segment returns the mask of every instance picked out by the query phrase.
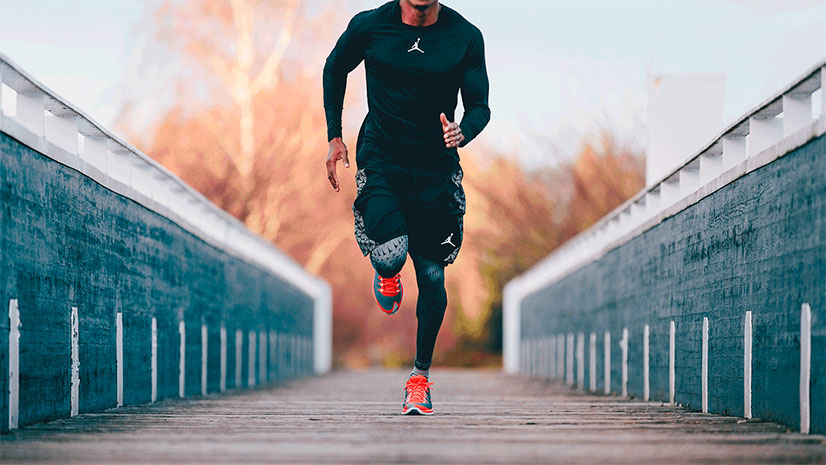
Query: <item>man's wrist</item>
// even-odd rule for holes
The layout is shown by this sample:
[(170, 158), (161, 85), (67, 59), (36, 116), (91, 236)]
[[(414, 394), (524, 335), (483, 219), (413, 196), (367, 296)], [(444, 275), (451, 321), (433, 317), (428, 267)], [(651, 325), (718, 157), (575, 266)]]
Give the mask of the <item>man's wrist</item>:
[(458, 148), (464, 147), (468, 141), (468, 133), (466, 128), (460, 123), (459, 127), (460, 129), (461, 139), (457, 145)]

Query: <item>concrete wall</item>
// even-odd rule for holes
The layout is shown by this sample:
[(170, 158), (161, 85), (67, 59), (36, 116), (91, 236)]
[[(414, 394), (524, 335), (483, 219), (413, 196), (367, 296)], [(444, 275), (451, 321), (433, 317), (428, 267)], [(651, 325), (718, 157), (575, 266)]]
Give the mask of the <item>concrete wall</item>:
[(0, 53), (0, 305), (5, 316), (0, 321), (0, 431), (36, 422), (121, 405), (253, 386), (263, 382), (330, 371), (332, 355), (332, 309), (330, 287), (153, 160), (107, 130)]
[[(768, 164), (746, 174), (603, 255), (524, 298), (521, 303), (521, 371), (544, 377), (558, 377), (591, 389), (591, 332), (596, 339), (594, 365), (596, 391), (604, 393), (604, 333), (610, 332), (610, 391), (623, 393), (623, 328), (627, 329), (627, 394), (644, 399), (645, 389), (644, 327), (648, 324), (648, 379), (650, 400), (670, 401), (669, 369), (674, 368), (674, 400), (693, 409), (738, 416), (748, 416), (746, 311), (752, 313), (751, 416), (801, 428), (801, 385), (801, 352), (808, 346), (800, 318), (806, 303), (811, 310), (810, 424), (812, 433), (826, 431), (826, 136), (820, 135)], [(673, 365), (669, 360), (671, 321), (675, 325)], [(704, 318), (707, 322), (706, 363), (703, 356)]]
[[(152, 318), (157, 322), (157, 399), (180, 395), (180, 322), (184, 322), (185, 336), (183, 390), (186, 396), (202, 393), (202, 325), (206, 325), (206, 392), (220, 391), (223, 357), (226, 389), (310, 374), (313, 370), (313, 300), (305, 293), (269, 271), (231, 255), (207, 243), (166, 218), (125, 197), (115, 193), (86, 176), (39, 153), (5, 134), (0, 132), (0, 296), (4, 317), (0, 318), (0, 373), (9, 373), (9, 320), (4, 316), (13, 300), (19, 310), (19, 426), (70, 416), (72, 392), (71, 308), (77, 308), (79, 376), (77, 406), (80, 413), (115, 407), (118, 402), (116, 319), (119, 311), (122, 315), (123, 345), (122, 398), (124, 405), (152, 401)], [(0, 424), (5, 431), (9, 426), (9, 395), (0, 396)], [(1, 376), (0, 392), (10, 393), (9, 376)], [(240, 367), (236, 362), (236, 343), (241, 345)], [(257, 342), (250, 351), (251, 333)], [(236, 369), (242, 375), (236, 386)], [(221, 328), (227, 333), (222, 345)]]

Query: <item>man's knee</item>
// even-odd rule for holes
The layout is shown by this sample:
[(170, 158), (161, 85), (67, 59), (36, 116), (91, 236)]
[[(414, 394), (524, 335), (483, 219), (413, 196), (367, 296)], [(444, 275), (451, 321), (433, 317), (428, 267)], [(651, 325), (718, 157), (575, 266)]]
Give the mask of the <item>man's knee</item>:
[(418, 300), (422, 302), (424, 307), (441, 311), (445, 311), (447, 304), (447, 295), (444, 287), (432, 287), (424, 290), (420, 285)]
[(427, 318), (432, 321), (436, 317), (440, 323), (444, 315), (447, 305), (447, 297), (445, 287), (432, 287), (429, 289), (422, 289), (420, 285), (416, 313), (417, 318)]
[(420, 264), (417, 274), (417, 282), (419, 289), (419, 299), (425, 302), (430, 309), (437, 309), (442, 311), (446, 308), (447, 302), (447, 296), (444, 281), (444, 266), (434, 262)]
[(381, 244), (374, 249), (370, 254), (371, 263), (380, 276), (387, 278), (391, 278), (400, 272), (405, 262), (408, 251), (408, 235), (403, 235), (390, 240)]

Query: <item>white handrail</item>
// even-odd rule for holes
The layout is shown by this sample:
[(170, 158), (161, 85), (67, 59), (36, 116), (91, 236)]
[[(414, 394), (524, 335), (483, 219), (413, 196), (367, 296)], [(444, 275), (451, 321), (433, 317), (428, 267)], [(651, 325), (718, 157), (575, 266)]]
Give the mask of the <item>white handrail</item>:
[[(826, 58), (779, 91), (730, 124), (658, 182), (644, 189), (606, 215), (586, 230), (575, 236), (532, 267), (506, 284), (503, 294), (503, 364), (506, 371), (515, 373), (518, 368), (519, 336), (520, 332), (519, 305), (524, 297), (598, 259), (611, 250), (628, 241), (742, 176), (780, 157), (811, 139), (823, 134), (826, 129)], [(816, 122), (812, 117), (812, 93), (821, 89), (821, 114)]]
[[(84, 174), (109, 189), (131, 199), (164, 216), (205, 241), (235, 256), (269, 270), (314, 298), (314, 361), (316, 373), (329, 371), (332, 360), (332, 304), (330, 287), (325, 281), (309, 274), (297, 263), (266, 240), (252, 232), (241, 222), (215, 205), (163, 166), (96, 122), (84, 112), (56, 94), (0, 52), (0, 109), (14, 105), (13, 115), (0, 110), (0, 130), (45, 155)], [(2, 85), (10, 88), (15, 102), (3, 103)]]

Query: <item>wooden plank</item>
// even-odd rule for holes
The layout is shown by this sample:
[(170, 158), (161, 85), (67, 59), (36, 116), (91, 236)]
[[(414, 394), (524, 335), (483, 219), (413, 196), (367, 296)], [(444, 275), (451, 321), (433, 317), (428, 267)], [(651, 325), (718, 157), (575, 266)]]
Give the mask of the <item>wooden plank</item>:
[(771, 463), (782, 462), (823, 463), (826, 459), (826, 437), (788, 433), (786, 429), (772, 423), (691, 412), (664, 403), (627, 400), (615, 396), (587, 395), (564, 385), (503, 374), (497, 371), (435, 369), (432, 375), (435, 416), (399, 416), (406, 371), (375, 370), (342, 372), (230, 395), (213, 394), (203, 398), (165, 400), (152, 405), (130, 406), (26, 428), (1, 437), (0, 460), (3, 464), (24, 463), (332, 463), (662, 463)]

